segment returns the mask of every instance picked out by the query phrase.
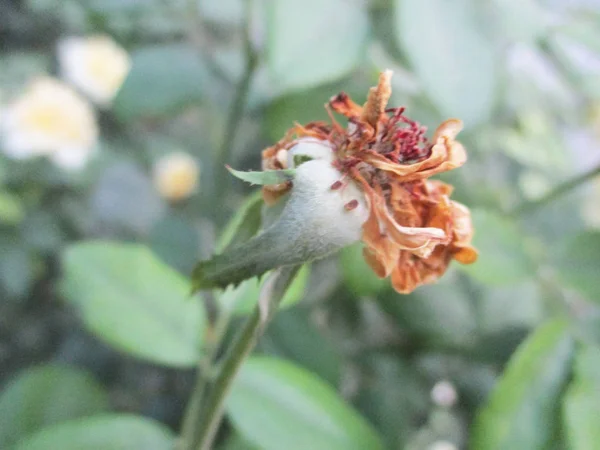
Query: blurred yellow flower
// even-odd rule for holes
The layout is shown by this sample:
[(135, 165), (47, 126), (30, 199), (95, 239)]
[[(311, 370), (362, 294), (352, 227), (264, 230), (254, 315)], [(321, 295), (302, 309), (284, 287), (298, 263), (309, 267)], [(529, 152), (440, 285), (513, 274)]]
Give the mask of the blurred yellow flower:
[(188, 197), (196, 190), (200, 172), (200, 168), (197, 162), (189, 154), (181, 152), (175, 152), (165, 156), (158, 160), (154, 167), (154, 183), (159, 193), (164, 197), (170, 200), (176, 201), (184, 199)]
[(128, 74), (131, 64), (129, 56), (126, 51), (108, 36), (99, 35), (85, 38), (75, 37), (66, 38), (58, 44), (58, 58), (61, 74), (64, 79), (79, 89), (93, 101), (102, 106), (107, 106), (114, 98)]
[(66, 169), (79, 169), (86, 163), (93, 151), (98, 137), (98, 131), (94, 112), (89, 103), (70, 87), (55, 79), (48, 77), (41, 77), (33, 80), (22, 94), (4, 108), (0, 117), (0, 136), (4, 153), (15, 159), (23, 159), (45, 154), (57, 165)]

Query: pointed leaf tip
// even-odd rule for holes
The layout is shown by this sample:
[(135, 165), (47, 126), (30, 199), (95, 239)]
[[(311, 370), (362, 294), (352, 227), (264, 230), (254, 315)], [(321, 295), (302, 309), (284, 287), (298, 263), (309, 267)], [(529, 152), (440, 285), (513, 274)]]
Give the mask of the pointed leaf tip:
[(192, 271), (191, 281), (192, 285), (191, 293), (193, 294), (201, 290), (214, 289), (225, 289), (230, 286), (236, 287), (243, 281), (256, 276), (260, 277), (275, 266), (262, 264), (259, 257), (258, 260), (252, 252), (248, 252), (248, 246), (241, 246), (219, 255), (214, 255), (211, 259), (199, 262)]
[(272, 185), (284, 183), (293, 180), (295, 173), (295, 169), (271, 170), (263, 171), (240, 171), (233, 169), (229, 166), (226, 166), (229, 172), (236, 177), (242, 180), (250, 183), (254, 185)]

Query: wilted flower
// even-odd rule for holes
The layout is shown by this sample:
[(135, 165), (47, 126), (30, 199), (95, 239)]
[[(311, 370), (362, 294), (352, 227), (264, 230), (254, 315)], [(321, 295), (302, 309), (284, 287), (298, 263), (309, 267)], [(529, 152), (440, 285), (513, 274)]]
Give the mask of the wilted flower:
[[(439, 126), (430, 142), (425, 136), (425, 129), (405, 116), (403, 108), (385, 109), (391, 94), (391, 71), (381, 73), (378, 86), (370, 90), (367, 102), (362, 107), (355, 104), (344, 92), (332, 98), (327, 105), (332, 123), (312, 122), (304, 126), (296, 125), (278, 143), (262, 152), (265, 178), (262, 197), (270, 206), (290, 191), (290, 195), (278, 220), (255, 238), (235, 250), (199, 264), (194, 274), (194, 283), (197, 288), (221, 287), (264, 272), (275, 267), (300, 263), (323, 257), (363, 238), (365, 259), (379, 277), (391, 277), (393, 288), (400, 293), (412, 292), (420, 284), (433, 282), (444, 273), (452, 259), (465, 263), (473, 263), (478, 254), (470, 244), (473, 232), (469, 209), (449, 199), (453, 187), (440, 181), (429, 181), (430, 176), (461, 166), (466, 160), (465, 149), (454, 139), (463, 126), (459, 120), (451, 119)], [(333, 117), (332, 110), (348, 118), (348, 128), (343, 128)], [(280, 177), (266, 178), (270, 171), (279, 171)]]
[(24, 93), (3, 109), (0, 121), (0, 130), (3, 151), (12, 158), (22, 159), (46, 154), (55, 164), (66, 169), (79, 169), (85, 164), (94, 150), (99, 135), (93, 110), (86, 100), (68, 86), (50, 77), (41, 77), (32, 81)]
[(115, 96), (125, 79), (129, 71), (131, 63), (128, 53), (108, 36), (94, 36), (90, 37), (70, 37), (61, 41), (58, 46), (58, 60), (62, 77), (79, 89), (97, 104), (104, 106), (108, 105)]
[(200, 169), (195, 159), (186, 153), (180, 152), (176, 152), (165, 155), (154, 164), (154, 180), (156, 188), (161, 195), (169, 200), (176, 201), (184, 199), (188, 197), (196, 190), (198, 182)]
[[(347, 130), (337, 123), (330, 112), (332, 124), (313, 122), (304, 126), (296, 125), (281, 141), (263, 152), (263, 169), (289, 169), (295, 149), (309, 141), (312, 147), (323, 146), (331, 151), (325, 159), (338, 171), (339, 176), (330, 187), (331, 191), (342, 191), (356, 185), (363, 194), (344, 204), (345, 210), (353, 210), (363, 198), (368, 205), (368, 217), (362, 226), (362, 239), (365, 245), (364, 258), (380, 278), (391, 276), (392, 285), (399, 293), (409, 293), (421, 284), (433, 282), (443, 274), (452, 258), (468, 265), (476, 260), (477, 252), (470, 244), (473, 232), (469, 210), (465, 206), (449, 199), (453, 187), (444, 182), (427, 180), (430, 176), (459, 167), (466, 161), (465, 149), (455, 139), (463, 124), (457, 119), (447, 120), (438, 127), (431, 142), (425, 136), (425, 128), (405, 116), (403, 108), (385, 109), (391, 94), (390, 80), (392, 72), (388, 71), (381, 74), (378, 86), (370, 90), (367, 102), (362, 107), (356, 104), (343, 92), (329, 100), (328, 108), (348, 118)], [(294, 186), (295, 180), (263, 187), (265, 201), (270, 205)]]

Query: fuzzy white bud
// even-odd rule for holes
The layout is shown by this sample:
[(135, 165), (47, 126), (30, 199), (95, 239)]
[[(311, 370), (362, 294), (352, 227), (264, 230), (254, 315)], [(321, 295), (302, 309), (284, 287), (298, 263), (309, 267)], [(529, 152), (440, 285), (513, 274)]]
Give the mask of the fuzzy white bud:
[(290, 196), (280, 216), (272, 225), (259, 235), (237, 248), (216, 257), (198, 266), (195, 277), (198, 288), (225, 287), (230, 284), (236, 284), (250, 277), (260, 275), (273, 268), (299, 264), (324, 257), (361, 239), (363, 223), (367, 220), (369, 212), (364, 194), (351, 179), (345, 177), (327, 159), (314, 159), (302, 163), (297, 167)]
[(314, 160), (322, 160), (332, 163), (334, 160), (334, 154), (332, 148), (332, 144), (328, 141), (323, 141), (313, 138), (300, 138), (298, 142), (287, 151), (287, 168), (293, 168), (298, 165), (294, 161), (296, 157), (307, 157)]
[[(317, 258), (340, 249), (361, 239), (362, 225), (368, 217), (368, 210), (364, 195), (350, 179), (342, 180), (342, 174), (326, 160), (313, 160), (304, 163), (296, 169), (296, 174), (290, 198), (278, 222), (274, 225), (286, 230), (286, 233), (293, 233), (295, 239), (301, 236), (302, 246), (310, 259)], [(339, 189), (332, 189), (333, 184), (341, 180), (343, 184)]]

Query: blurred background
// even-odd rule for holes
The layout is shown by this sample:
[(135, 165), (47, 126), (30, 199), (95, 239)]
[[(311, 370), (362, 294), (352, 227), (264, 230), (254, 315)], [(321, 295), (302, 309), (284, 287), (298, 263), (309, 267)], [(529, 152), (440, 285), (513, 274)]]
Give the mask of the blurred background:
[[(432, 129), (449, 117), (462, 118), (466, 127), (459, 137), (470, 155), (465, 167), (440, 177), (455, 186), (454, 197), (472, 209), (480, 260), (470, 267), (453, 266), (439, 282), (402, 297), (371, 273), (357, 245), (304, 269), (264, 338), (233, 390), (216, 449), (568, 449), (600, 449), (600, 55), (600, 1), (592, 0), (179, 0), (0, 0), (0, 449), (171, 449), (195, 379), (195, 367), (212, 345), (206, 333), (214, 316), (227, 312), (222, 339), (227, 342), (256, 302), (258, 281), (216, 295), (207, 312), (199, 299), (189, 297), (189, 275), (195, 263), (231, 241), (253, 235), (261, 224), (255, 189), (230, 176), (223, 166), (259, 171), (261, 150), (280, 139), (293, 124), (328, 119), (323, 105), (341, 90), (361, 104), (382, 69), (394, 70), (392, 106), (406, 106), (406, 114)], [(91, 435), (104, 440), (93, 448)]]

